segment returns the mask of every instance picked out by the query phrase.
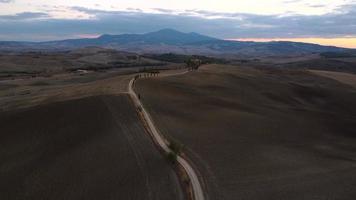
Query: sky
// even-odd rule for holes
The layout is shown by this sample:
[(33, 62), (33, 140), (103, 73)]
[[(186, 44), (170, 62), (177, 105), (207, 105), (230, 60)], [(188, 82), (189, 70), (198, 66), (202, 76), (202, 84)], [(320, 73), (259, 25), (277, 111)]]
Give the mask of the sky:
[(171, 28), (186, 32), (195, 32), (223, 39), (254, 41), (288, 40), (346, 47), (356, 48), (356, 0), (226, 0), (112, 0), (78, 0), (72, 1), (46, 0), (0, 0), (0, 40), (33, 41), (40, 41), (57, 40), (71, 38), (96, 37), (103, 34), (144, 33), (166, 28)]

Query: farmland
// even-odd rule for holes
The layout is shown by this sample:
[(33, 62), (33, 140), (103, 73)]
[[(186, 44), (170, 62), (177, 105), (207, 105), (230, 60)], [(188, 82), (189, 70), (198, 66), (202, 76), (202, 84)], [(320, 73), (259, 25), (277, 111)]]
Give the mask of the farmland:
[(138, 54), (118, 51), (95, 47), (88, 47), (73, 50), (71, 51), (64, 51), (53, 52), (49, 51), (29, 52), (0, 52), (0, 78), (5, 77), (30, 76), (52, 75), (53, 74), (69, 71), (82, 70), (96, 70), (94, 71), (113, 69), (146, 66), (144, 67), (155, 66), (164, 66), (166, 63), (139, 56)]
[(356, 195), (356, 150), (355, 126), (356, 122), (356, 90), (340, 82), (302, 70), (260, 69), (222, 65), (207, 65), (196, 71), (181, 76), (141, 79), (137, 81), (136, 89), (156, 124), (165, 136), (176, 140), (184, 145), (184, 152), (201, 174), (209, 199), (292, 199), (353, 199)]
[(42, 104), (73, 99), (77, 99), (96, 95), (119, 94), (123, 92), (127, 92), (128, 83), (134, 73), (141, 72), (148, 70), (164, 70), (181, 68), (183, 64), (156, 60), (134, 53), (125, 52), (95, 47), (86, 47), (68, 51), (10, 52), (0, 52), (0, 111), (29, 107)]
[(184, 199), (176, 174), (160, 154), (145, 131), (128, 96), (124, 94), (113, 96), (95, 96), (35, 106), (29, 108), (0, 112), (0, 142), (1, 146), (0, 155), (1, 162), (0, 167), (0, 199)]
[(0, 110), (11, 110), (21, 108), (30, 107), (38, 105), (50, 103), (99, 95), (116, 95), (127, 91), (127, 85), (132, 76), (125, 71), (120, 70), (112, 72), (98, 73), (94, 72), (83, 75), (80, 75), (72, 73), (60, 74), (49, 77), (41, 77), (17, 79), (0, 81)]
[(351, 86), (356, 88), (356, 75), (354, 74), (340, 72), (328, 71), (312, 70), (310, 71), (318, 75), (333, 79), (340, 82)]
[(136, 72), (161, 68), (168, 69), (176, 66), (149, 59), (135, 54), (92, 47), (65, 52), (11, 52), (0, 55), (0, 144), (2, 148), (0, 152), (0, 199), (186, 199), (186, 194), (182, 190), (181, 184), (174, 169), (157, 149), (138, 116), (136, 109), (128, 95), (128, 84)]

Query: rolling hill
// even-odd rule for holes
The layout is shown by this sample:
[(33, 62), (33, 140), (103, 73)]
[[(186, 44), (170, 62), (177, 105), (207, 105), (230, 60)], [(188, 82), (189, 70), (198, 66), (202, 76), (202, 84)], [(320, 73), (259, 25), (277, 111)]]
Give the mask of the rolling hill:
[(70, 39), (66, 40), (42, 42), (0, 42), (0, 51), (12, 51), (55, 50), (66, 50), (94, 46), (109, 48), (138, 53), (166, 53), (189, 54), (195, 54), (215, 56), (264, 56), (303, 55), (304, 54), (330, 52), (342, 52), (347, 49), (341, 48), (314, 44), (291, 42), (252, 42), (232, 41), (219, 39), (195, 33), (185, 33), (170, 29), (165, 29), (144, 34), (132, 34), (112, 35), (104, 34), (97, 38)]
[(239, 199), (252, 200), (262, 200), (283, 199), (294, 200), (309, 199), (320, 200), (331, 199), (354, 200), (356, 195), (356, 175), (355, 160), (356, 134), (355, 130), (356, 118), (356, 90), (352, 87), (333, 80), (335, 79), (354, 86), (353, 75), (342, 73), (298, 70), (272, 69), (265, 68), (261, 69), (227, 65), (203, 65), (196, 71), (179, 76), (139, 79), (136, 83), (136, 92), (140, 94), (143, 104), (151, 115), (153, 120), (164, 136), (184, 145), (183, 154), (193, 160), (197, 169), (202, 175), (202, 184), (205, 188), (207, 199), (214, 200), (218, 199), (231, 200)]

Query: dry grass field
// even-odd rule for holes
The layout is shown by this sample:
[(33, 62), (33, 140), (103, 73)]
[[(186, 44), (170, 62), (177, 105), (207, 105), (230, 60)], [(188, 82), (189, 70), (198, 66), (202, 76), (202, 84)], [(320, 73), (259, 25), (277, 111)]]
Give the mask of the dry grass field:
[(156, 149), (149, 136), (145, 131), (133, 105), (127, 95), (128, 83), (138, 68), (122, 68), (103, 71), (90, 71), (82, 73), (70, 72), (63, 72), (45, 76), (7, 78), (0, 80), (0, 143), (2, 147), (0, 153), (0, 199), (120, 199), (185, 199), (180, 184), (173, 169)]
[(299, 200), (323, 200), (327, 199), (352, 200), (356, 198), (356, 89), (334, 80), (319, 76), (307, 71), (244, 68), (235, 66), (210, 65), (202, 67), (197, 71), (180, 76), (142, 79), (138, 80), (136, 89), (145, 105), (163, 134), (180, 142), (185, 146), (184, 151), (193, 162), (202, 176), (209, 199), (229, 199), (274, 200), (278, 199)]
[(9, 110), (33, 106), (43, 104), (73, 99), (77, 99), (91, 96), (102, 95), (116, 95), (127, 91), (128, 82), (132, 77), (132, 75), (128, 74), (125, 71), (98, 73), (95, 72), (81, 76), (73, 73), (61, 74), (50, 77), (41, 77), (0, 81), (0, 110)]
[(118, 95), (116, 96), (98, 96), (47, 104), (29, 108), (0, 112), (0, 199), (8, 200), (13, 199), (33, 200), (48, 199), (56, 200), (101, 199), (131, 199), (136, 200), (149, 199), (153, 200), (184, 199), (179, 182), (174, 171), (160, 154), (145, 131), (130, 100), (127, 95)]
[(349, 85), (356, 88), (356, 75), (354, 74), (347, 73), (341, 72), (328, 71), (314, 70), (309, 70), (312, 72), (318, 75), (333, 79), (345, 84)]
[(0, 52), (0, 78), (5, 77), (28, 76), (37, 76), (45, 74), (54, 74), (65, 71), (74, 71), (78, 69), (101, 70), (128, 67), (151, 66), (161, 66), (165, 64), (159, 61), (139, 56), (138, 54), (130, 53), (95, 47), (86, 47), (88, 48), (77, 49), (72, 51), (52, 52), (16, 52), (4, 53)]

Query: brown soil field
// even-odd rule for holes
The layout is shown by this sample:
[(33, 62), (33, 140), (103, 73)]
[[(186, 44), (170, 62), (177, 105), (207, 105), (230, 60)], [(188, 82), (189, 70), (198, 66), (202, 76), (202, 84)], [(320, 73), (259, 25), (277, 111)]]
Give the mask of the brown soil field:
[(127, 91), (128, 83), (133, 76), (132, 71), (122, 70), (110, 72), (103, 72), (99, 73), (95, 72), (83, 75), (79, 75), (74, 73), (60, 74), (49, 77), (40, 77), (0, 81), (0, 111), (10, 110), (34, 106), (43, 104), (50, 103), (99, 95), (113, 95), (120, 94)]
[(356, 74), (353, 74), (341, 72), (326, 71), (316, 70), (309, 70), (312, 72), (318, 75), (333, 79), (345, 84), (349, 85), (356, 88)]
[(172, 168), (160, 154), (146, 132), (138, 117), (135, 109), (128, 96), (124, 94), (115, 96), (98, 96), (47, 104), (24, 109), (0, 112), (0, 199), (8, 200), (13, 199), (35, 200), (48, 199), (56, 200), (101, 199), (160, 199), (164, 200), (171, 199), (184, 199), (178, 179)]
[(202, 66), (199, 70), (181, 76), (139, 79), (136, 84), (136, 89), (156, 124), (163, 134), (182, 143), (185, 147), (183, 151), (190, 159), (200, 173), (209, 199), (230, 199), (273, 200), (277, 199), (300, 200), (323, 200), (327, 199), (352, 200), (356, 198), (356, 89), (331, 79), (319, 76), (307, 71), (268, 69), (256, 69), (245, 67), (214, 65)]
[(138, 54), (118, 51), (114, 50), (94, 47), (89, 47), (87, 48), (77, 49), (72, 51), (54, 52), (24, 52), (0, 53), (0, 77), (9, 75), (13, 76), (26, 75), (54, 74), (65, 71), (69, 71), (79, 69), (93, 69), (98, 70), (112, 68), (134, 67), (155, 66), (153, 65), (162, 66), (166, 64), (156, 60), (155, 60), (139, 56)]

